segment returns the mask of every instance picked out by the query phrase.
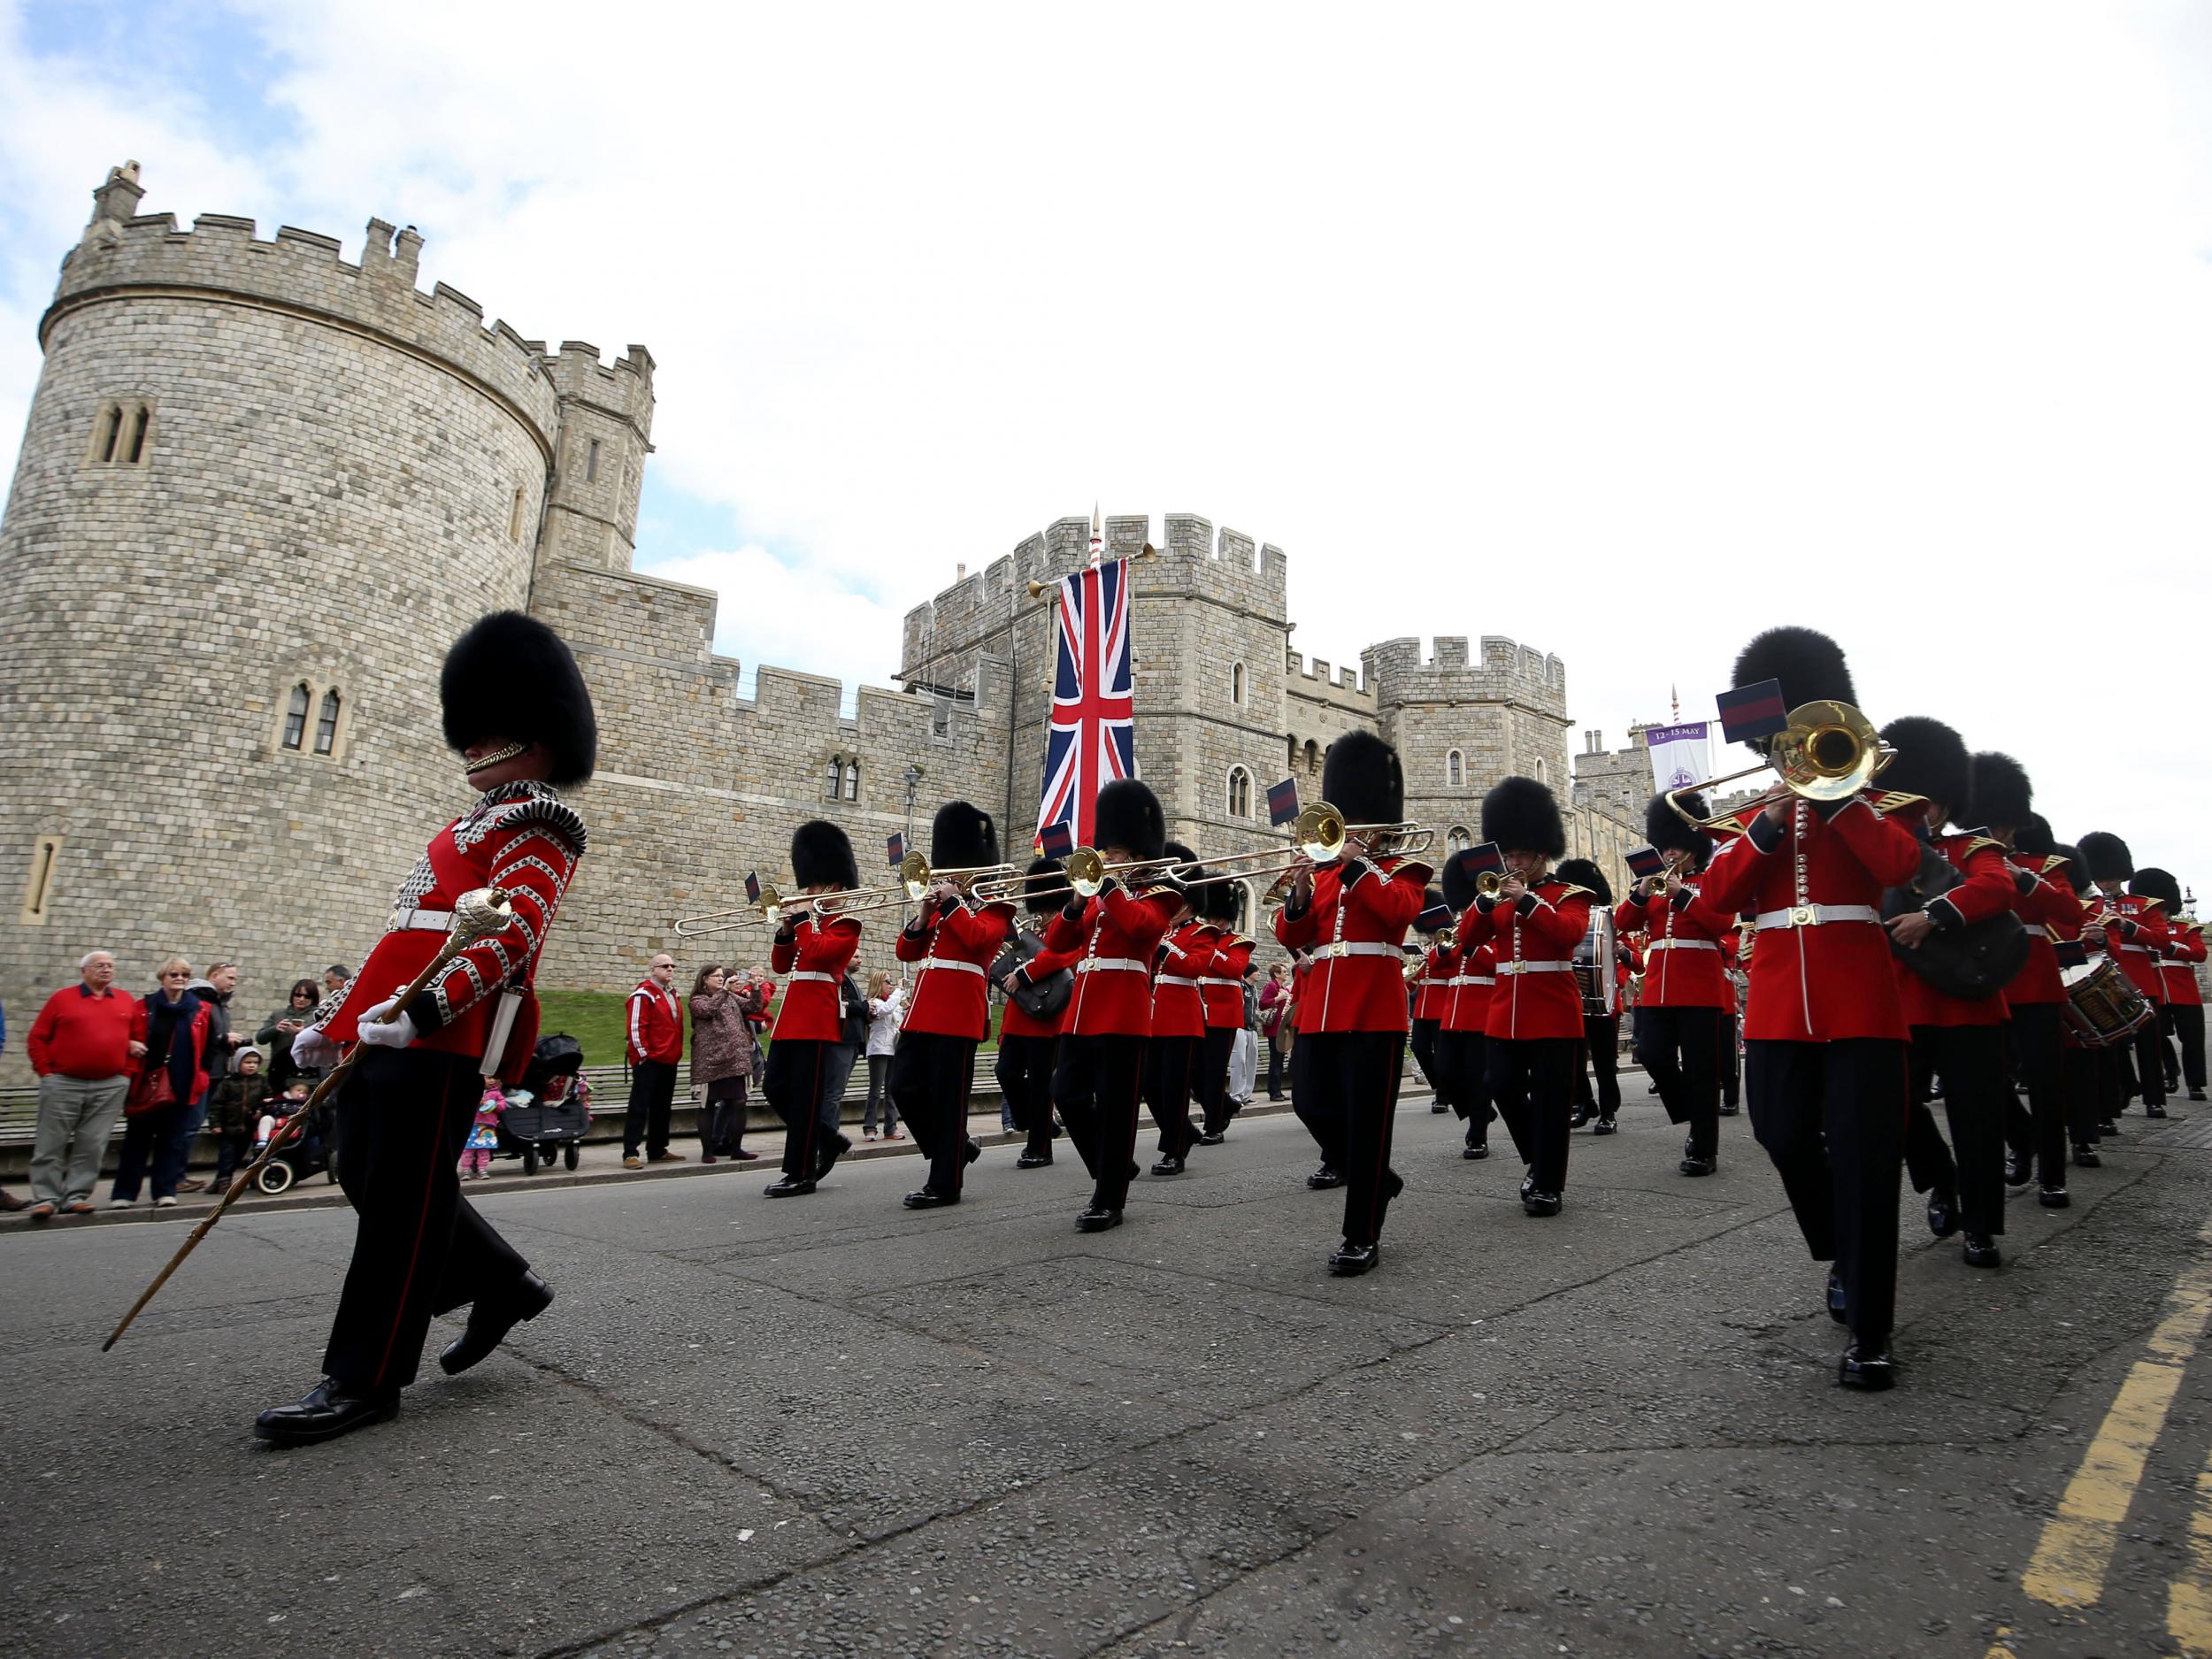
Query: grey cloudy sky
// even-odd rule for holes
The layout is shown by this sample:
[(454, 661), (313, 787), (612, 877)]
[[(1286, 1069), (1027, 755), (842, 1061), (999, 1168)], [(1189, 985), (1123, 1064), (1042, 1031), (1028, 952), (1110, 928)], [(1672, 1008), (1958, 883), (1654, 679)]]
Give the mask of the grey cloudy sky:
[(1578, 727), (1665, 718), (1670, 685), (1701, 716), (1744, 638), (1777, 620), (1829, 626), (1850, 649), (1870, 714), (1933, 713), (2026, 761), (2061, 834), (2115, 827), (2148, 860), (2212, 880), (2212, 785), (2193, 753), (2204, 705), (2206, 458), (2212, 436), (2212, 23), (2179, 5), (757, 7), (452, 4), (102, 6), (0, 0), (0, 430), (17, 433), (39, 367), (33, 327), (104, 167), (139, 157), (151, 211), (236, 212), (359, 239), (372, 213), (422, 227), (426, 267), (531, 335), (649, 345), (663, 368), (641, 565), (724, 591), (720, 644), (745, 658), (882, 681), (906, 608), (1066, 512), (1194, 511), (1287, 549), (1297, 649), (1340, 661), (1393, 634), (1504, 634), (1565, 657)]

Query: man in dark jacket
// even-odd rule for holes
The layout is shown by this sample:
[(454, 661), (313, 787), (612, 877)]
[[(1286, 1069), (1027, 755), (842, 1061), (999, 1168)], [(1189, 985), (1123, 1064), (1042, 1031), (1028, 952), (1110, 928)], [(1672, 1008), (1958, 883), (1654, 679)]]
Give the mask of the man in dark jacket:
[[(243, 1039), (231, 1035), (230, 999), (240, 977), (236, 964), (219, 960), (210, 967), (206, 978), (192, 981), (188, 988), (211, 1011), (204, 1058), (209, 1089), (180, 1116), (169, 1148), (173, 1167), (188, 1170), (190, 1148), (204, 1123), (212, 1093), (229, 1071), (234, 1052)], [(200, 1192), (209, 1184), (202, 1178), (180, 1179), (179, 1193)]]

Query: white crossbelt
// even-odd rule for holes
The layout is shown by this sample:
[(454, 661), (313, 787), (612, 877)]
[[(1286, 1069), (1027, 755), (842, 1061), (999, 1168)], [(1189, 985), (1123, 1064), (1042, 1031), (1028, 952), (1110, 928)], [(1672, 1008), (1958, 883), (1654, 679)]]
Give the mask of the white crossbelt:
[(1671, 949), (1686, 949), (1718, 951), (1720, 948), (1717, 941), (1706, 940), (1665, 938), (1651, 941), (1646, 949), (1650, 952)]
[(933, 968), (948, 969), (972, 973), (979, 977), (987, 977), (985, 968), (975, 963), (963, 960), (941, 958), (933, 956), (924, 958), (920, 965), (924, 969)]
[(1149, 975), (1150, 969), (1144, 964), (1132, 959), (1095, 957), (1084, 959), (1075, 964), (1075, 972), (1083, 973), (1102, 971), (1121, 971)]
[(1498, 964), (1498, 973), (1502, 976), (1519, 975), (1534, 972), (1569, 972), (1575, 965), (1571, 963), (1554, 960), (1538, 960), (1534, 961), (1516, 961)]
[(1876, 909), (1868, 905), (1831, 904), (1807, 904), (1759, 913), (1755, 918), (1755, 929), (1760, 931), (1820, 925), (1837, 921), (1879, 925), (1880, 918)]
[(450, 928), (452, 911), (415, 908), (392, 910), (388, 919), (388, 931), (427, 931), (446, 932)]
[(840, 976), (815, 971), (796, 971), (785, 975), (787, 985), (809, 982), (817, 982), (833, 985), (839, 983)]
[(1192, 978), (1162, 973), (1156, 977), (1155, 984), (1158, 986), (1197, 989), (1201, 982)]
[(1311, 953), (1317, 958), (1338, 958), (1356, 956), (1386, 956), (1395, 960), (1402, 956), (1400, 947), (1385, 943), (1337, 941), (1319, 947)]

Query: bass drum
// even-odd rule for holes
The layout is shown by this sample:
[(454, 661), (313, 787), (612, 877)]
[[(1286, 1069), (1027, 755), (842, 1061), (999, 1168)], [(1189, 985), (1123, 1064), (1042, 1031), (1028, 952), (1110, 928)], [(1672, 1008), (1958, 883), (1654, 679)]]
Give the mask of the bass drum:
[[(2024, 965), (2030, 949), (2029, 934), (2018, 916), (2008, 910), (1958, 929), (1932, 932), (1917, 949), (1903, 949), (1892, 941), (1892, 954), (1939, 994), (1962, 1001), (1980, 1001), (1999, 995)], [(1920, 869), (1910, 886), (1886, 891), (1880, 911), (1883, 921), (1924, 909), (1927, 903), (1957, 886), (1962, 878), (1948, 859), (1932, 847), (1923, 846)]]
[(2125, 1041), (2156, 1017), (2154, 1010), (2137, 987), (2108, 956), (2062, 971), (2062, 981), (2069, 1001), (2063, 1005), (2067, 1022), (2078, 1041), (2085, 1048), (2103, 1048)]

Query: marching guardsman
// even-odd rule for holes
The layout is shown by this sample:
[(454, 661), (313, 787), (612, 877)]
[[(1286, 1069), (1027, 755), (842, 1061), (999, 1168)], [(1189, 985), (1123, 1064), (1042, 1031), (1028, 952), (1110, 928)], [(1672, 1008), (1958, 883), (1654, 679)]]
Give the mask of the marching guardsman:
[[(1745, 1018), (1745, 1085), (1755, 1134), (1779, 1173), (1811, 1256), (1830, 1263), (1829, 1310), (1852, 1332), (1838, 1372), (1843, 1385), (1874, 1389), (1892, 1387), (1900, 1176), (1908, 1097), (1907, 1025), (1878, 908), (1885, 888), (1908, 884), (1919, 867), (1919, 843), (1907, 826), (1886, 818), (1865, 790), (1838, 803), (1818, 803), (1783, 791), (1734, 815), (1735, 833), (1709, 865), (1701, 898), (1722, 914), (1751, 908), (1755, 929)], [(1778, 680), (1787, 709), (1815, 700), (1855, 701), (1848, 667), (1836, 642), (1813, 630), (1786, 626), (1758, 635), (1739, 657), (1733, 677), (1738, 687)]]
[[(862, 930), (858, 920), (794, 902), (785, 906), (772, 947), (771, 965), (786, 981), (770, 1041), (763, 1091), (787, 1129), (780, 1178), (763, 1190), (771, 1197), (810, 1194), (850, 1144), (840, 1129), (842, 1073), (830, 1064), (830, 1050), (842, 1041), (841, 983), (857, 949)], [(839, 826), (816, 818), (801, 824), (791, 837), (790, 857), (795, 883), (810, 900), (858, 888), (857, 867), (849, 838)]]
[(1971, 792), (1974, 816), (1985, 823), (1985, 833), (2006, 849), (2015, 886), (2013, 907), (2029, 933), (2028, 957), (2003, 991), (2008, 1015), (2007, 1035), (2013, 1081), (2028, 1094), (2026, 1134), (2008, 1133), (2012, 1158), (2005, 1177), (2009, 1185), (2023, 1185), (2032, 1171), (2043, 1207), (2067, 1208), (2068, 1117), (2064, 1071), (2064, 991), (2055, 938), (2074, 939), (2079, 930), (2079, 905), (2070, 887), (2045, 873), (2054, 850), (2048, 829), (2032, 812), (2032, 784), (2020, 763), (2005, 754), (1984, 750), (1972, 756)]
[[(2170, 962), (2177, 959), (2177, 941), (2185, 941), (2185, 932), (2176, 925), (2184, 906), (2179, 882), (2164, 869), (2147, 866), (2138, 869), (2129, 881), (2130, 895), (2157, 906), (2155, 914), (2162, 930), (2150, 958), (2160, 984), (2160, 996), (2153, 1003), (2157, 1018), (2147, 1030), (2154, 1039), (2148, 1046), (2155, 1056), (2161, 1086), (2167, 1094), (2179, 1087), (2179, 1071), (2168, 1037), (2176, 1031), (2171, 1000), (2177, 977), (2169, 970)], [(2189, 946), (2182, 941), (2177, 949), (2185, 953)], [(2193, 969), (2187, 977), (2193, 988), (2194, 984)]]
[(1195, 887), (1201, 912), (1217, 929), (1216, 952), (1210, 972), (1201, 978), (1200, 987), (1204, 1009), (1205, 1033), (1198, 1061), (1196, 1092), (1202, 1115), (1201, 1144), (1219, 1144), (1238, 1107), (1228, 1097), (1229, 1069), (1237, 1033), (1245, 1028), (1245, 979), (1256, 942), (1237, 933), (1237, 886), (1224, 879)]
[[(511, 611), (487, 615), (461, 635), (444, 661), (440, 685), (445, 740), (463, 758), (475, 804), (437, 833), (399, 890), (386, 933), (355, 978), (327, 999), (291, 1047), (302, 1066), (326, 1068), (356, 1041), (365, 1048), (336, 1094), (341, 1182), (358, 1217), (354, 1250), (321, 1364), (326, 1376), (299, 1402), (262, 1412), (253, 1432), (284, 1446), (323, 1440), (396, 1413), (401, 1390), (415, 1379), (431, 1317), (468, 1306), (466, 1329), (439, 1356), (442, 1369), (455, 1374), (484, 1359), (518, 1323), (537, 1317), (554, 1293), (459, 1193), (457, 1162), (488, 1075), (516, 1084), (534, 1052), (538, 1019), (534, 985), (542, 944), (587, 844), (583, 819), (555, 793), (587, 781), (595, 761), (596, 725), (589, 693), (567, 646), (543, 623)], [(489, 887), (504, 890), (513, 918), (502, 931), (477, 939), (387, 1024), (397, 995), (438, 956), (462, 894)]]
[[(999, 983), (1009, 995), (1002, 1016), (995, 1073), (1018, 1128), (1027, 1136), (1025, 1148), (1015, 1162), (1018, 1170), (1045, 1167), (1052, 1163), (1053, 1121), (1051, 1080), (1061, 1025), (1071, 997), (1073, 969), (1080, 952), (1048, 950), (1038, 931), (1023, 928), (1024, 948), (1035, 947), (1021, 967), (1029, 971), (1018, 986), (1041, 1009), (1034, 1013), (1016, 996), (1016, 970), (1009, 969)], [(1058, 860), (1040, 856), (1025, 871), (1023, 907), (1032, 918), (1043, 918), (1059, 910), (1065, 887), (1064, 869)]]
[[(2167, 988), (2159, 965), (2167, 941), (2168, 928), (2159, 900), (2124, 890), (2136, 872), (2129, 845), (2116, 834), (2095, 831), (2081, 837), (2078, 846), (2100, 895), (2085, 895), (2093, 916), (2110, 913), (2117, 925), (2104, 925), (2093, 918), (2085, 930), (2085, 938), (2093, 946), (2101, 944), (2154, 1010), (2162, 1008)], [(2155, 1118), (2166, 1117), (2162, 1038), (2155, 1019), (2136, 1033), (2131, 1047), (2137, 1090), (2144, 1101), (2146, 1116)]]
[[(2207, 948), (2202, 924), (2185, 910), (2178, 881), (2165, 871), (2143, 870), (2135, 878), (2136, 891), (2162, 899), (2169, 930), (2160, 962), (2167, 992), (2162, 1018), (2165, 1033), (2176, 1038), (2180, 1050), (2179, 1073), (2193, 1102), (2206, 1101), (2207, 1074), (2202, 987), (2197, 977), (2197, 967), (2207, 960)], [(2147, 878), (2159, 879), (2156, 887), (2145, 885)]]
[(1454, 922), (1454, 912), (1446, 905), (1440, 887), (1428, 888), (1422, 910), (1414, 920), (1414, 932), (1425, 941), (1417, 974), (1411, 982), (1412, 1004), (1409, 1044), (1421, 1073), (1431, 1084), (1433, 1094), (1431, 1110), (1439, 1114), (1452, 1110), (1452, 1086), (1441, 1071), (1438, 1049), (1445, 1006), (1449, 1002), (1452, 953), (1436, 943), (1439, 935)]
[[(1071, 892), (1048, 928), (1044, 941), (1049, 950), (1079, 952), (1074, 990), (1060, 1037), (1052, 1088), (1059, 1115), (1094, 1182), (1090, 1205), (1076, 1217), (1079, 1231), (1097, 1232), (1120, 1225), (1134, 1163), (1143, 1056), (1151, 1025), (1151, 958), (1185, 902), (1179, 886), (1141, 874), (1133, 884), (1110, 873), (1094, 897)], [(1134, 779), (1117, 779), (1100, 789), (1094, 811), (1098, 850), (1109, 865), (1157, 862), (1164, 854), (1164, 820), (1158, 801), (1148, 787)], [(1016, 972), (1033, 979), (1034, 961)]]
[[(960, 1202), (965, 1167), (981, 1154), (966, 1130), (976, 1049), (988, 1031), (988, 971), (1013, 926), (1013, 903), (975, 900), (954, 879), (938, 875), (897, 939), (894, 951), (900, 961), (919, 964), (890, 1066), (890, 1094), (930, 1167), (925, 1184), (902, 1200), (908, 1209), (935, 1208)], [(999, 864), (998, 842), (992, 817), (964, 800), (941, 806), (933, 818), (930, 857), (933, 871), (977, 870)]]
[[(1594, 1135), (1609, 1135), (1617, 1132), (1617, 1115), (1622, 1100), (1617, 1077), (1621, 951), (1616, 940), (1610, 964), (1594, 953), (1586, 964), (1578, 963), (1578, 982), (1586, 971), (1591, 980), (1583, 998), (1585, 1063), (1577, 1067), (1570, 1128), (1579, 1128), (1594, 1118)], [(1601, 914), (1609, 928), (1614, 902), (1609, 882), (1594, 862), (1584, 857), (1562, 860), (1554, 872), (1555, 879), (1587, 891), (1594, 932), (1584, 942), (1588, 945)], [(1596, 1081), (1594, 1095), (1590, 1079), (1594, 1071)], [(1610, 1009), (1606, 1005), (1609, 995), (1614, 999)]]
[[(1897, 754), (1884, 780), (1883, 810), (1897, 822), (1915, 824), (1916, 834), (1957, 872), (1957, 885), (1886, 923), (1900, 953), (1894, 964), (1911, 1042), (1914, 1105), (1907, 1130), (1906, 1156), (1915, 1190), (1930, 1194), (1927, 1210), (1930, 1230), (1939, 1239), (1963, 1229), (1963, 1259), (1969, 1266), (1994, 1267), (2001, 1263), (1995, 1238), (2004, 1231), (2007, 1085), (2005, 1067), (2006, 1001), (2001, 990), (1971, 1000), (1941, 991), (1918, 971), (1913, 956), (1937, 933), (1951, 933), (2013, 910), (2016, 887), (2001, 843), (1978, 830), (1945, 833), (1946, 826), (1971, 802), (1972, 765), (1964, 741), (1947, 724), (1923, 717), (1902, 717), (1882, 728), (1882, 738)], [(1953, 1144), (1946, 1148), (1922, 1100), (1939, 1080)]]
[(1335, 740), (1323, 762), (1323, 795), (1343, 816), (1348, 833), (1341, 857), (1317, 869), (1302, 858), (1294, 862), (1289, 896), (1276, 921), (1277, 937), (1286, 947), (1309, 951), (1311, 965), (1300, 1008), (1297, 1048), (1304, 1056), (1297, 1109), (1323, 1146), (1324, 1168), (1340, 1174), (1345, 1190), (1342, 1243), (1328, 1260), (1329, 1271), (1340, 1275), (1364, 1274), (1379, 1261), (1379, 1238), (1389, 1202), (1403, 1185), (1390, 1164), (1394, 1111), (1409, 1021), (1401, 954), (1408, 929), (1423, 907), (1430, 871), (1425, 864), (1372, 843), (1356, 826), (1397, 824), (1402, 818), (1403, 780), (1396, 751), (1373, 734), (1355, 731)]
[[(2115, 1118), (2124, 1108), (2126, 1096), (2122, 1081), (2122, 1050), (2115, 1044), (2089, 1044), (2069, 1019), (2065, 1034), (2065, 1074), (2070, 1135), (2073, 1142), (2073, 1163), (2078, 1167), (2098, 1167), (2101, 1161), (2093, 1148), (2104, 1138), (2118, 1134)], [(2098, 908), (2088, 902), (2096, 888), (2078, 847), (2054, 841), (2053, 857), (2046, 860), (2046, 879), (2077, 895), (2081, 902), (2070, 930), (2052, 924), (2062, 970), (2086, 961), (2092, 944), (2090, 923)], [(2039, 816), (2032, 821), (2047, 835), (2047, 826)]]
[[(1646, 933), (1645, 966), (1638, 1008), (1644, 1062), (1656, 1085), (1671, 1123), (1689, 1125), (1678, 1171), (1688, 1178), (1710, 1175), (1717, 1166), (1721, 1063), (1721, 1017), (1728, 998), (1723, 943), (1732, 941), (1736, 925), (1732, 914), (1697, 904), (1700, 876), (1710, 861), (1715, 842), (1705, 830), (1685, 820), (1661, 793), (1647, 803), (1646, 838), (1667, 862), (1663, 875), (1639, 885), (1616, 912), (1618, 931)], [(1709, 815), (1701, 795), (1686, 795), (1684, 810), (1700, 821)]]
[(1549, 864), (1565, 850), (1564, 822), (1549, 787), (1533, 779), (1509, 775), (1491, 789), (1481, 804), (1481, 834), (1503, 855), (1506, 878), (1494, 894), (1479, 894), (1461, 926), (1463, 948), (1492, 947), (1496, 968), (1486, 1024), (1486, 1064), (1489, 1091), (1528, 1170), (1520, 1190), (1525, 1212), (1532, 1217), (1556, 1216), (1562, 1207), (1568, 1161), (1571, 1096), (1581, 1070), (1585, 1033), (1583, 1003), (1573, 971), (1576, 953), (1588, 929), (1593, 892), (1548, 872)]
[[(1151, 1167), (1151, 1175), (1164, 1177), (1181, 1173), (1197, 1133), (1189, 1115), (1196, 1064), (1206, 1031), (1201, 979), (1213, 970), (1220, 931), (1193, 908), (1206, 890), (1197, 887), (1183, 892), (1184, 907), (1163, 938), (1155, 956), (1150, 1031), (1145, 1057), (1145, 1099), (1159, 1133), (1159, 1159)], [(1183, 866), (1194, 861), (1195, 854), (1182, 842), (1166, 841), (1164, 854)]]
[(1479, 891), (1476, 873), (1469, 868), (1470, 849), (1448, 858), (1440, 879), (1444, 902), (1456, 918), (1454, 947), (1448, 954), (1447, 995), (1438, 1040), (1438, 1054), (1454, 1108), (1466, 1125), (1463, 1157), (1475, 1161), (1488, 1158), (1487, 1125), (1498, 1117), (1488, 1086), (1486, 1025), (1495, 983), (1495, 952), (1491, 943), (1470, 943), (1468, 923)]

